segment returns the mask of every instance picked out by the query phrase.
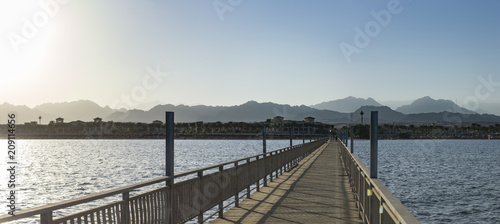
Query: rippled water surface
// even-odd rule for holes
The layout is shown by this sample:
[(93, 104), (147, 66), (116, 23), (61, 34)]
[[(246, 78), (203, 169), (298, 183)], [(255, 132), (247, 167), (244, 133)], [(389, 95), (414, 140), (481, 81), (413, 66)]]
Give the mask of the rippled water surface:
[[(378, 177), (399, 200), (423, 223), (500, 223), (500, 141), (494, 140), (384, 140), (379, 142)], [(369, 163), (369, 141), (355, 141), (354, 146), (355, 153), (368, 167)]]
[[(136, 183), (165, 175), (165, 140), (18, 140), (17, 158), (18, 164), (16, 172), (16, 207), (24, 209), (82, 196)], [(175, 172), (177, 173), (249, 156), (262, 153), (262, 140), (175, 140)], [(7, 152), (2, 158), (0, 177), (1, 186), (0, 191), (0, 214), (7, 214), (6, 199), (8, 195), (7, 183), (8, 179), (7, 168)], [(56, 217), (69, 214), (99, 204), (119, 200), (119, 195), (108, 199), (55, 212)], [(289, 145), (289, 140), (267, 140), (267, 147), (268, 151), (285, 147)], [(6, 140), (0, 140), (0, 146), (7, 151), (7, 144)], [(34, 223), (37, 219), (32, 219), (26, 223)], [(295, 145), (303, 141), (294, 141)], [(142, 190), (143, 191), (153, 188), (153, 186)]]
[[(422, 223), (500, 223), (500, 141), (488, 140), (379, 140), (379, 178)], [(165, 140), (18, 140), (18, 164), (16, 176), (17, 207), (24, 209), (90, 194), (151, 179), (165, 174)], [(190, 170), (261, 153), (262, 149), (262, 142), (257, 140), (175, 140), (175, 173)], [(6, 214), (7, 180), (8, 182), (6, 152), (0, 166), (0, 214)], [(369, 141), (355, 141), (355, 152), (365, 164), (369, 165)], [(120, 196), (55, 212), (56, 217), (119, 199)], [(289, 140), (271, 140), (267, 142), (268, 150), (282, 148), (289, 145)], [(0, 147), (7, 150), (6, 140), (0, 140)], [(24, 223), (35, 222), (35, 218)], [(295, 140), (294, 144), (303, 143)], [(141, 189), (145, 191), (154, 187)], [(140, 192), (132, 192), (133, 196)]]

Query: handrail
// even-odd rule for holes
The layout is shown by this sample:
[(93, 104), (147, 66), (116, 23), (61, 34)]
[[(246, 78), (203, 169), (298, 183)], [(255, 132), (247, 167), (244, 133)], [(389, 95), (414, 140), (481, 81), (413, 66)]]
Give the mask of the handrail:
[(0, 216), (0, 223), (3, 222), (11, 221), (29, 217), (45, 213), (51, 211), (57, 210), (81, 204), (115, 195), (124, 193), (139, 188), (147, 186), (169, 180), (173, 179), (167, 176), (163, 176), (146, 181), (135, 184), (125, 186), (109, 190), (80, 197), (59, 202), (22, 210), (16, 213), (15, 216), (8, 215), (4, 215)]
[(307, 144), (307, 143), (303, 144), (300, 144), (282, 148), (271, 151), (264, 153), (254, 155), (238, 159), (213, 165), (192, 170), (179, 173), (174, 175), (174, 178), (177, 178), (193, 174), (197, 174), (198, 172), (218, 168), (222, 166), (230, 165), (236, 163), (236, 162), (245, 161), (248, 159), (256, 158), (262, 156), (266, 155), (266, 156), (279, 151), (285, 150), (285, 151), (300, 147)]
[[(41, 215), (41, 222), (44, 223), (44, 215), (50, 216), (50, 221), (52, 218), (52, 212), (61, 209), (89, 202), (120, 194), (123, 196), (123, 200), (117, 202), (122, 203), (128, 201), (130, 192), (135, 189), (166, 181), (193, 174), (198, 174), (204, 171), (217, 168), (221, 169), (224, 166), (232, 164), (236, 164), (242, 160), (249, 164), (250, 159), (255, 158), (259, 161), (259, 157), (263, 157), (269, 155), (275, 155), (291, 151), (293, 149), (307, 146), (312, 143), (315, 143), (322, 140), (318, 140), (313, 142), (291, 146), (243, 158), (210, 166), (197, 169), (176, 174), (172, 177), (166, 176), (156, 178), (146, 181), (113, 189), (76, 198), (27, 209), (22, 210), (18, 212), (14, 216), (6, 214), (0, 216), (0, 223), (17, 220), (30, 217), (37, 215)], [(278, 171), (271, 171), (265, 175), (271, 174)], [(197, 179), (199, 177), (196, 177), (189, 180)]]
[[(348, 150), (348, 148), (342, 141), (338, 141), (339, 146), (344, 163), (350, 179), (351, 185), (353, 188), (358, 205), (359, 214), (361, 218), (369, 223), (383, 223), (390, 222), (387, 220), (383, 220), (384, 218), (391, 219), (391, 223), (411, 224), (420, 223), (414, 216), (387, 188), (381, 181), (375, 178), (370, 178), (368, 167), (355, 155)], [(372, 191), (374, 196), (379, 200), (379, 206), (373, 206), (369, 200), (367, 193), (363, 192), (365, 182), (368, 186), (368, 189)], [(386, 217), (381, 215), (386, 209), (391, 213)], [(356, 169), (359, 173), (359, 179), (357, 179), (353, 173)], [(372, 216), (376, 216), (378, 220), (372, 220)], [(363, 183), (358, 180), (363, 178)], [(365, 210), (368, 206), (369, 210)]]

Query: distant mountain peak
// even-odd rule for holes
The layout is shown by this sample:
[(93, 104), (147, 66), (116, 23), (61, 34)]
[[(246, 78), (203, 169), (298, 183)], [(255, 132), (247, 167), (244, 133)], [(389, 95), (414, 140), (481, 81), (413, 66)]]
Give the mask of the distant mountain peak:
[(257, 101), (251, 100), (247, 102), (241, 105), (255, 105), (259, 104)]
[(336, 111), (346, 113), (350, 113), (354, 111), (363, 106), (382, 106), (381, 104), (376, 101), (372, 98), (362, 99), (364, 98), (358, 98), (351, 96), (349, 96), (343, 99), (342, 99), (325, 102), (310, 106), (316, 109)]
[(406, 114), (430, 113), (451, 112), (455, 113), (470, 114), (476, 114), (476, 112), (468, 110), (457, 105), (453, 101), (449, 100), (440, 99), (436, 100), (429, 96), (425, 96), (414, 101), (411, 104), (402, 106), (396, 109), (396, 111)]

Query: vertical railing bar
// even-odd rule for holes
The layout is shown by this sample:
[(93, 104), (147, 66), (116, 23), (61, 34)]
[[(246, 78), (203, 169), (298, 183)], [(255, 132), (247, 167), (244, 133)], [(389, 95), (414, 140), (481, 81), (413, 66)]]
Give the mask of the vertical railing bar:
[[(204, 201), (204, 197), (199, 196), (199, 208), (198, 223), (201, 224), (203, 223), (204, 216), (203, 207), (205, 206), (203, 206), (205, 202)], [(199, 171), (198, 173), (199, 183), (199, 191), (202, 192), (203, 188), (203, 171)]]
[(238, 182), (240, 182), (236, 179), (239, 177), (236, 176), (238, 173), (238, 161), (236, 161), (235, 163), (234, 161), (235, 170), (235, 177), (233, 181), (235, 189), (235, 207), (239, 207), (239, 199)]
[(259, 191), (260, 191), (260, 169), (261, 169), (259, 165), (259, 156), (256, 157), (257, 171), (257, 175), (256, 190)]
[(127, 191), (122, 193), (122, 201), (123, 199), (122, 207), (122, 211), (121, 218), (123, 223), (126, 224), (130, 223), (130, 219), (129, 204), (129, 192)]
[(380, 211), (383, 211), (383, 200), (382, 196), (380, 196), (379, 204), (379, 218), (378, 223), (381, 224), (382, 224), (383, 214), (383, 212), (381, 213)]
[(49, 211), (40, 215), (40, 223), (43, 224), (51, 224), (53, 220), (53, 216), (52, 211)]
[[(224, 175), (220, 175), (220, 180), (219, 186), (221, 186), (220, 189), (219, 203), (218, 207), (219, 211), (219, 218), (223, 218), (223, 213), (224, 209), (223, 202), (223, 191), (222, 187), (223, 179), (222, 181), (223, 176)], [(219, 166), (219, 172), (222, 174), (223, 169), (223, 165)]]
[(264, 180), (264, 186), (267, 186), (267, 171), (268, 173), (267, 166), (267, 162), (266, 158), (267, 154), (266, 137), (266, 126), (263, 126), (263, 144), (264, 166), (264, 177), (263, 182)]
[(143, 216), (144, 214), (143, 222), (147, 223), (149, 222), (148, 217), (149, 219), (148, 210), (148, 200), (147, 196), (149, 195), (144, 195), (142, 203), (143, 203)]
[(279, 156), (280, 160), (280, 175), (283, 175), (283, 164), (284, 166), (283, 161), (284, 161), (283, 154), (284, 156), (283, 152), (283, 148), (282, 150), (281, 148)]
[(162, 200), (163, 198), (162, 203), (162, 205), (164, 209), (163, 210), (163, 218), (164, 222), (167, 222), (169, 219), (169, 214), (167, 212), (168, 203), (167, 199), (168, 195), (168, 189), (165, 188), (164, 192), (163, 190), (162, 193), (162, 197), (163, 195)]
[[(273, 173), (272, 160), (274, 159), (273, 155), (273, 151), (272, 153), (271, 151), (269, 160), (270, 172), (270, 182), (273, 182)], [(266, 162), (266, 167), (267, 165), (267, 160)]]
[(135, 221), (136, 223), (140, 223), (142, 217), (141, 204), (140, 206), (141, 200), (140, 198), (136, 198), (138, 199), (134, 200), (135, 214)]
[(293, 150), (292, 152), (292, 147), (288, 147), (288, 151), (289, 151), (287, 158), (287, 170), (289, 171), (291, 170), (291, 166), (290, 166), (293, 155), (292, 154)]
[(159, 222), (157, 221), (161, 218), (159, 218), (159, 214), (158, 209), (160, 208), (159, 203), (159, 192), (156, 192), (152, 195), (154, 195), (154, 204), (153, 202), (154, 208), (154, 222)]
[[(250, 159), (248, 159), (246, 160), (247, 164), (247, 173), (249, 180), (251, 177), (250, 163)], [(251, 190), (250, 189), (252, 188), (250, 188), (252, 184), (251, 182), (246, 182), (248, 183), (247, 186), (247, 198), (249, 199), (251, 194)]]

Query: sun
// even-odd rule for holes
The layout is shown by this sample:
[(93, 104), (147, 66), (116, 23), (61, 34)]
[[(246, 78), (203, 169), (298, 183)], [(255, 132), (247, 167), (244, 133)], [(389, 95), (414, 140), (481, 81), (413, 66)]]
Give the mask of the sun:
[[(2, 86), (24, 81), (32, 75), (37, 66), (42, 60), (48, 41), (50, 33), (48, 29), (43, 32), (37, 31), (34, 35), (27, 37), (25, 35), (28, 26), (33, 26), (33, 15), (41, 9), (37, 4), (26, 4), (16, 1), (9, 1), (0, 3), (0, 27), (2, 30), (3, 41), (0, 41), (0, 77), (2, 81), (0, 85)], [(21, 43), (17, 41), (22, 40)]]
[(4, 51), (0, 52), (0, 60), (2, 65), (0, 68), (0, 74), (2, 83), (12, 84), (12, 82), (22, 82), (26, 80), (30, 76), (36, 73), (36, 69), (39, 65), (44, 57), (44, 53), (46, 49), (48, 38), (41, 36), (39, 40), (33, 40), (30, 46), (26, 46), (18, 53), (14, 53), (14, 51)]

